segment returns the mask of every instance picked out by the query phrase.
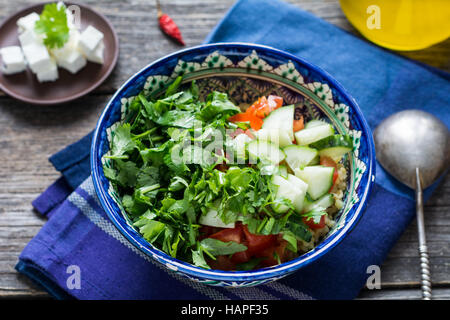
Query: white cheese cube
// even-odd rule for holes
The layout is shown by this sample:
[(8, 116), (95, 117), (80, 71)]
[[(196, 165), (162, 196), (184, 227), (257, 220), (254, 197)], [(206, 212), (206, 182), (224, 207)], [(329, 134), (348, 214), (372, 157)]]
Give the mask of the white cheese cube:
[(31, 30), (25, 30), (25, 31), (20, 34), (19, 34), (18, 38), (21, 45), (23, 47), (30, 44), (35, 43), (39, 43), (43, 40), (41, 38), (35, 31)]
[(26, 67), (26, 63), (25, 58), (20, 47), (18, 46), (11, 46), (0, 49), (0, 53), (2, 60), (2, 64), (1, 69), (2, 73), (7, 74), (12, 74), (24, 71)]
[(103, 54), (104, 50), (104, 45), (103, 40), (94, 51), (92, 54), (88, 55), (86, 55), (87, 60), (96, 63), (103, 64), (104, 62)]
[(28, 30), (34, 30), (35, 23), (40, 19), (39, 15), (35, 12), (33, 12), (31, 13), (18, 19), (16, 23), (19, 28), (19, 32), (22, 32)]
[(37, 73), (36, 74), (37, 78), (39, 82), (45, 82), (56, 81), (54, 80), (58, 79), (58, 71), (56, 63), (53, 59), (51, 61), (50, 59), (50, 64), (48, 68), (44, 70)]
[(76, 73), (86, 65), (86, 60), (80, 52), (75, 49), (76, 50), (68, 50), (58, 56), (57, 60), (57, 64), (61, 67), (67, 70), (72, 73)]
[(31, 69), (34, 73), (41, 73), (46, 71), (50, 69), (52, 65), (52, 62), (48, 51), (46, 47), (41, 43), (32, 43), (27, 45), (22, 48), (26, 59)]
[(93, 55), (96, 49), (102, 41), (104, 36), (103, 33), (98, 30), (90, 25), (81, 33), (78, 46), (82, 54), (89, 56)]
[(69, 31), (69, 39), (67, 43), (61, 48), (55, 49), (51, 49), (51, 53), (55, 58), (58, 65), (72, 73), (76, 73), (87, 64), (86, 60), (84, 56), (77, 50), (79, 36), (79, 32), (75, 29)]

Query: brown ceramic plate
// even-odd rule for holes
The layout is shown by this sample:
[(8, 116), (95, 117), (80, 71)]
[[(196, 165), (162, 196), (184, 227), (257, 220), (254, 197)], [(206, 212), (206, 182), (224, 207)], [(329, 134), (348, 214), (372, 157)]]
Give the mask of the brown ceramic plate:
[[(9, 95), (20, 100), (33, 104), (44, 105), (58, 104), (76, 99), (90, 92), (100, 85), (108, 76), (112, 71), (117, 61), (119, 51), (118, 38), (113, 28), (106, 18), (85, 5), (67, 2), (67, 6), (74, 4), (80, 7), (80, 18), (81, 30), (84, 30), (88, 25), (92, 25), (104, 34), (104, 64), (102, 65), (90, 62), (76, 74), (72, 74), (64, 69), (58, 67), (59, 78), (53, 82), (49, 82), (39, 83), (36, 77), (28, 68), (25, 72), (9, 75), (4, 75), (0, 73), (0, 89)], [(24, 9), (7, 18), (0, 26), (0, 48), (13, 45), (19, 45), (18, 34), (18, 29), (16, 22), (19, 18), (33, 12), (41, 13), (45, 3), (41, 3)]]

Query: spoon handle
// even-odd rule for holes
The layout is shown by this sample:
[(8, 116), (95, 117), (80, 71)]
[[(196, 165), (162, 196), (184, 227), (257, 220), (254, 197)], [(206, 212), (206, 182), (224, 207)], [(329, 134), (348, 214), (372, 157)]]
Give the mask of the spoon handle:
[(428, 249), (426, 244), (425, 229), (424, 221), (423, 200), (422, 184), (421, 182), (419, 168), (416, 168), (416, 206), (417, 220), (419, 240), (419, 251), (420, 257), (422, 292), (422, 296), (423, 300), (431, 300), (432, 295), (431, 284), (431, 275), (430, 271), (428, 253)]

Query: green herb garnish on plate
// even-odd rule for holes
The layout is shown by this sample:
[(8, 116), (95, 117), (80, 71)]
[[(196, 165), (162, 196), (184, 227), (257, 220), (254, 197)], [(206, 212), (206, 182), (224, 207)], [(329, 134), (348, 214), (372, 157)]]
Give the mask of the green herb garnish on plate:
[(66, 8), (64, 5), (59, 5), (56, 3), (52, 3), (50, 4), (46, 4), (41, 14), (40, 13), (40, 18), (35, 24), (35, 29), (37, 33), (40, 33), (45, 35), (43, 40), (45, 45), (49, 48), (62, 48), (69, 38), (69, 29), (67, 21)]

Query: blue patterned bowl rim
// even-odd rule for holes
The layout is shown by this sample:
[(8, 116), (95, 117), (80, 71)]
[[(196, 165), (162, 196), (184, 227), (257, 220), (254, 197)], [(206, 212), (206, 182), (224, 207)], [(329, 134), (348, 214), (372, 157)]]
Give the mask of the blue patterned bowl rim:
[[(292, 54), (269, 46), (247, 43), (231, 42), (233, 43), (217, 43), (201, 45), (181, 50), (163, 57), (147, 65), (128, 79), (116, 92), (110, 100), (99, 118), (94, 133), (91, 148), (91, 173), (95, 189), (101, 204), (110, 219), (123, 236), (141, 251), (158, 262), (167, 261), (166, 266), (170, 269), (183, 273), (189, 277), (206, 280), (238, 282), (243, 281), (254, 281), (279, 278), (291, 273), (307, 265), (323, 256), (344, 239), (353, 229), (364, 213), (375, 179), (375, 151), (372, 133), (355, 99), (345, 90), (343, 86), (324, 70)], [(356, 209), (352, 208), (354, 212), (343, 228), (324, 241), (329, 241), (318, 250), (312, 250), (295, 259), (273, 267), (249, 271), (225, 271), (200, 268), (172, 257), (150, 245), (147, 241), (128, 225), (116, 208), (114, 208), (113, 201), (109, 196), (107, 191), (101, 183), (103, 172), (99, 147), (103, 132), (107, 129), (105, 119), (112, 111), (114, 105), (122, 98), (121, 94), (134, 86), (136, 81), (150, 70), (189, 53), (200, 52), (204, 50), (209, 51), (215, 49), (221, 51), (236, 49), (243, 50), (265, 52), (272, 55), (277, 55), (286, 60), (291, 60), (305, 68), (311, 70), (333, 87), (346, 101), (361, 125), (367, 146), (368, 157), (366, 176), (366, 181), (361, 181), (360, 187), (364, 189)]]

